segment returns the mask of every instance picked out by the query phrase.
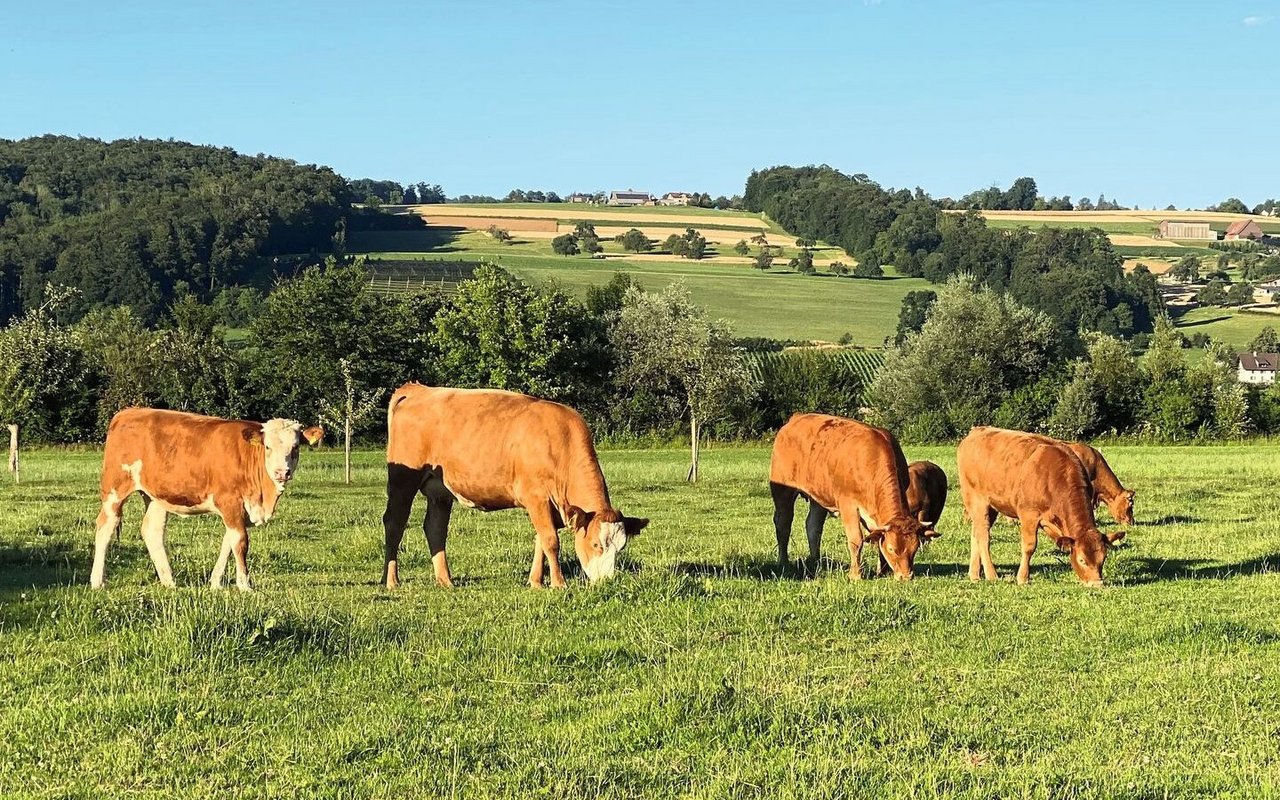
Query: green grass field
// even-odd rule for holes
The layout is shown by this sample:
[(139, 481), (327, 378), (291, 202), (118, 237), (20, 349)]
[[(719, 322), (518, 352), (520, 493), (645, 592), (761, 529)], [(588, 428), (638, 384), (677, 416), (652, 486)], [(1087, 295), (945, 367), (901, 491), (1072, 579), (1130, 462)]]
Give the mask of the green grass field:
[(1177, 318), (1176, 326), (1186, 335), (1203, 332), (1238, 349), (1244, 349), (1261, 331), (1265, 326), (1280, 330), (1280, 315), (1242, 312), (1232, 309), (1209, 307), (1201, 307), (1189, 311)]
[[(1106, 447), (1121, 478), (1138, 490), (1138, 525), (1106, 564), (1107, 589), (1086, 590), (1061, 558), (1042, 544), (1030, 585), (972, 584), (964, 577), (968, 543), (954, 496), (939, 527), (945, 535), (921, 554), (914, 583), (846, 580), (847, 551), (834, 521), (827, 525), (824, 571), (808, 582), (775, 570), (765, 447), (710, 448), (699, 486), (682, 483), (685, 453), (673, 450), (606, 450), (601, 457), (620, 508), (654, 521), (628, 549), (624, 573), (603, 585), (536, 591), (524, 587), (532, 547), (530, 526), (520, 512), (455, 512), (450, 551), (457, 589), (435, 588), (424, 541), (410, 530), (402, 562), (407, 584), (395, 593), (379, 589), (383, 468), (377, 453), (360, 453), (355, 486), (343, 487), (336, 453), (304, 453), (299, 476), (272, 524), (254, 532), (249, 563), (259, 590), (249, 596), (203, 588), (222, 530), (211, 517), (171, 522), (170, 548), (180, 589), (158, 587), (137, 531), (140, 504), (131, 500), (102, 593), (87, 589), (98, 456), (92, 452), (31, 452), (21, 485), (0, 490), (0, 795), (7, 797), (999, 797), (1273, 796), (1280, 791), (1280, 531), (1273, 445), (1204, 448)], [(995, 561), (1007, 577), (1017, 560), (1016, 528), (1002, 523), (995, 534)], [(955, 476), (952, 448), (914, 448), (907, 456), (934, 458)], [(798, 522), (792, 554), (804, 549)]]

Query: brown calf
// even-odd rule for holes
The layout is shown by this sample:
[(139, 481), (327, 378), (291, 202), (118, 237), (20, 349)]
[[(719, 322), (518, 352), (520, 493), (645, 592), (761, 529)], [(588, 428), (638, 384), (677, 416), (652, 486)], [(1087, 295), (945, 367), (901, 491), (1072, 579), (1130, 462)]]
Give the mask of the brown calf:
[(934, 528), (940, 520), (946, 500), (948, 491), (947, 476), (940, 466), (928, 461), (915, 461), (908, 466), (909, 483), (906, 495), (909, 512), (922, 523)]
[(771, 459), (770, 488), (775, 507), (774, 518), (780, 565), (789, 562), (787, 553), (796, 499), (802, 493), (810, 502), (810, 510), (805, 524), (809, 547), (809, 570), (817, 566), (823, 524), (830, 513), (842, 519), (851, 558), (849, 578), (855, 580), (861, 579), (861, 551), (864, 541), (879, 543), (882, 575), (889, 567), (898, 579), (907, 580), (912, 577), (914, 556), (921, 543), (939, 535), (909, 512), (905, 495), (908, 482), (907, 464), (895, 438), (888, 431), (848, 419), (818, 414), (797, 414), (778, 431)]
[(1134, 525), (1133, 502), (1136, 492), (1123, 487), (1101, 453), (1095, 448), (1083, 442), (1065, 442), (1081, 461), (1093, 491), (1095, 507), (1100, 504), (1107, 505), (1115, 521), (1126, 526)]
[(990, 528), (999, 513), (1019, 520), (1022, 534), (1022, 558), (1017, 577), (1019, 584), (1028, 583), (1031, 557), (1035, 550), (1039, 529), (1044, 528), (1055, 540), (1059, 548), (1070, 553), (1070, 563), (1080, 580), (1089, 586), (1102, 586), (1102, 568), (1109, 546), (1125, 536), (1123, 532), (1104, 536), (1097, 529), (1091, 505), (1092, 492), (1079, 458), (1061, 442), (1044, 436), (981, 426), (973, 428), (958, 447), (957, 459), (963, 503), (973, 525), (969, 579), (978, 581), (983, 571), (988, 580), (996, 580), (997, 574), (990, 553)]
[(96, 523), (95, 555), (90, 582), (95, 589), (103, 587), (107, 546), (120, 527), (122, 505), (134, 491), (142, 494), (145, 507), (141, 533), (162, 586), (175, 586), (164, 542), (168, 513), (184, 516), (216, 512), (226, 525), (222, 548), (210, 578), (211, 587), (221, 588), (228, 558), (234, 551), (239, 589), (251, 590), (247, 567), (248, 527), (267, 523), (296, 468), (301, 440), (316, 445), (324, 435), (320, 427), (303, 428), (299, 422), (277, 418), (264, 423), (223, 419), (165, 410), (130, 408), (116, 413), (108, 428), (101, 479), (101, 510)]

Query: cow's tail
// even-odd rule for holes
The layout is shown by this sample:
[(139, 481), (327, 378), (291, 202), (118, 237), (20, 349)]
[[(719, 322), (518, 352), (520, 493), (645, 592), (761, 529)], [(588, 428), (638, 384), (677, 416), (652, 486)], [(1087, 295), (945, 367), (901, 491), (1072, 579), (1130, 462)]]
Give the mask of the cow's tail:
[(388, 438), (391, 434), (395, 412), (397, 408), (409, 395), (409, 391), (415, 384), (408, 384), (401, 387), (394, 392), (389, 402), (387, 412), (387, 426)]

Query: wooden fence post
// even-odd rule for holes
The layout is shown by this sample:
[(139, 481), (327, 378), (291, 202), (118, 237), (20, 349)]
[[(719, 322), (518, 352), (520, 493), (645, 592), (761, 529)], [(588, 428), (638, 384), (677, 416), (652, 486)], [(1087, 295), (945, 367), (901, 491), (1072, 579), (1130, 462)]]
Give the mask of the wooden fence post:
[(19, 429), (17, 423), (8, 425), (10, 437), (8, 465), (10, 471), (12, 472), (15, 483), (20, 482), (20, 468), (18, 442), (18, 431)]

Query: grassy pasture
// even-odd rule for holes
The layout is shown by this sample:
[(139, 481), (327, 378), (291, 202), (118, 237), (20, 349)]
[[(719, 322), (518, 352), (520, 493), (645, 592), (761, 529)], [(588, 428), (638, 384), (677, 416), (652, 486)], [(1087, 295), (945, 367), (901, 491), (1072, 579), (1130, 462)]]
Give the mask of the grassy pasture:
[(1211, 307), (1200, 307), (1188, 311), (1177, 318), (1174, 324), (1187, 335), (1199, 332), (1205, 333), (1238, 349), (1244, 349), (1261, 331), (1264, 327), (1270, 327), (1280, 330), (1280, 315), (1254, 312), (1244, 312), (1232, 309)]
[[(172, 521), (170, 550), (181, 589), (159, 589), (137, 532), (139, 504), (131, 500), (122, 535), (109, 556), (106, 591), (88, 590), (97, 453), (31, 452), (19, 487), (0, 487), (0, 792), (1, 796), (704, 797), (1060, 797), (1271, 796), (1280, 791), (1280, 558), (1274, 446), (1105, 448), (1120, 477), (1138, 489), (1138, 525), (1107, 563), (1108, 589), (1084, 590), (1059, 555), (1042, 545), (1029, 587), (966, 581), (967, 539), (954, 496), (940, 524), (945, 535), (921, 554), (916, 582), (846, 581), (847, 553), (834, 520), (827, 525), (824, 569), (811, 581), (775, 568), (765, 447), (711, 447), (700, 486), (683, 484), (683, 451), (610, 449), (601, 455), (619, 506), (654, 521), (627, 551), (623, 574), (602, 585), (538, 592), (525, 588), (532, 532), (520, 512), (456, 512), (450, 551), (458, 588), (434, 588), (425, 543), (410, 530), (402, 560), (408, 584), (392, 594), (379, 589), (383, 471), (378, 453), (360, 453), (355, 486), (342, 486), (337, 453), (308, 453), (277, 519), (254, 535), (249, 561), (259, 590), (250, 596), (202, 588), (222, 533), (210, 517)], [(995, 535), (995, 561), (1007, 577), (1017, 561), (1016, 529), (1001, 523)], [(909, 448), (908, 458), (934, 458), (955, 478), (952, 448)], [(798, 520), (792, 555), (805, 552)]]

